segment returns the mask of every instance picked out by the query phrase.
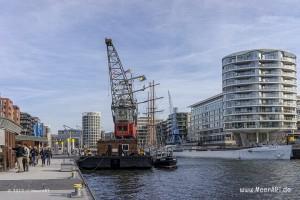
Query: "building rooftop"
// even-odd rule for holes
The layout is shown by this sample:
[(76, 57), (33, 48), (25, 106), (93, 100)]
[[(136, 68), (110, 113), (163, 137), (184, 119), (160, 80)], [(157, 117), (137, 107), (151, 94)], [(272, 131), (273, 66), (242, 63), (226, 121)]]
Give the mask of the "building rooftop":
[(221, 94), (218, 94), (204, 100), (198, 102), (189, 106), (189, 107), (193, 107), (198, 106), (202, 104), (206, 104), (215, 100), (219, 98), (222, 98), (223, 94), (224, 93), (219, 93)]
[(288, 51), (279, 49), (266, 49), (268, 48), (264, 49), (265, 48), (261, 49), (258, 49), (246, 50), (233, 53), (226, 56), (221, 59), (223, 60), (225, 58), (235, 56), (241, 55), (251, 52), (256, 51), (265, 52), (269, 52), (280, 51), (284, 52), (288, 56), (296, 58), (296, 55)]

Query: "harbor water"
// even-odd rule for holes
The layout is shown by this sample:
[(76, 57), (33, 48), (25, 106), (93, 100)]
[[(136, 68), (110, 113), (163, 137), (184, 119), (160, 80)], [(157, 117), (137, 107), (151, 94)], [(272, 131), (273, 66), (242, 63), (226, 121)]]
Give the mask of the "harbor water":
[(281, 160), (265, 160), (255, 161), (251, 160), (247, 161), (214, 159), (206, 159), (178, 158), (178, 168), (170, 170), (157, 169), (145, 170), (121, 170), (83, 171), (84, 176), (95, 194), (97, 199), (149, 199), (153, 200), (176, 199), (180, 200), (185, 199), (299, 199), (300, 193), (300, 160)]

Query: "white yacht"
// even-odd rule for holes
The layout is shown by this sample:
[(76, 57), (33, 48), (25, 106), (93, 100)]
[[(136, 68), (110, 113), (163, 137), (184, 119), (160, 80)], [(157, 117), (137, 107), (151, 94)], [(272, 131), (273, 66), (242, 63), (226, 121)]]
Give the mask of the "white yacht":
[(265, 145), (265, 146), (237, 149), (209, 149), (197, 148), (195, 147), (187, 149), (180, 147), (173, 146), (173, 154), (177, 157), (203, 158), (221, 158), (226, 159), (249, 160), (258, 160), (256, 159), (265, 160), (289, 160), (292, 155), (292, 145)]

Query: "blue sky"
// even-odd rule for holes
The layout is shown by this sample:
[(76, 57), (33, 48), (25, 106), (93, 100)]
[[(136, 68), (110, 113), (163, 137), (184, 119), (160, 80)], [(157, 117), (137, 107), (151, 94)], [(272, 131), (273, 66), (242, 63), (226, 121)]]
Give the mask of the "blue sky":
[[(112, 120), (110, 108), (111, 101), (105, 43), (103, 38), (111, 37), (118, 51), (124, 66), (131, 69), (135, 74), (145, 74), (149, 80), (155, 80), (161, 84), (157, 89), (157, 95), (166, 97), (158, 102), (159, 108), (166, 111), (158, 116), (163, 119), (168, 113), (168, 104), (167, 91), (170, 90), (173, 98), (173, 104), (183, 111), (189, 111), (188, 106), (196, 102), (221, 92), (221, 58), (229, 54), (238, 51), (256, 48), (275, 48), (287, 50), (300, 56), (300, 7), (298, 1), (254, 0), (173, 0), (166, 1), (134, 0), (129, 1), (101, 0), (57, 0), (13, 1), (0, 0), (0, 85), (1, 95), (11, 98), (24, 111), (40, 117), (42, 121), (51, 126), (53, 134), (65, 124), (72, 126), (81, 125), (81, 113), (88, 111), (100, 111), (102, 115), (102, 125), (105, 131), (112, 130)], [(140, 113), (144, 112), (144, 106), (140, 106)]]

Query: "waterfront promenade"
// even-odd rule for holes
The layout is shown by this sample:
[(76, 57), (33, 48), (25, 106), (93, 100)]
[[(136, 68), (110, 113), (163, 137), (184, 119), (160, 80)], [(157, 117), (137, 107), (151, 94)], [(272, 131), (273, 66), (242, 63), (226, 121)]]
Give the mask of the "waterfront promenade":
[[(0, 172), (0, 193), (1, 199), (12, 200), (16, 200), (20, 199), (24, 200), (31, 199), (56, 199), (61, 200), (66, 199), (70, 199), (69, 195), (74, 191), (73, 184), (79, 183), (83, 182), (78, 172), (75, 172), (75, 176), (72, 177), (72, 172), (61, 172), (61, 164), (65, 160), (61, 158), (53, 158), (51, 161), (51, 165), (42, 167), (40, 162), (36, 167), (30, 167), (29, 172), (16, 173), (15, 168), (7, 172)], [(82, 197), (75, 199), (92, 199), (88, 192), (86, 188), (82, 187)], [(70, 162), (72, 160), (65, 159), (66, 162)]]

